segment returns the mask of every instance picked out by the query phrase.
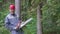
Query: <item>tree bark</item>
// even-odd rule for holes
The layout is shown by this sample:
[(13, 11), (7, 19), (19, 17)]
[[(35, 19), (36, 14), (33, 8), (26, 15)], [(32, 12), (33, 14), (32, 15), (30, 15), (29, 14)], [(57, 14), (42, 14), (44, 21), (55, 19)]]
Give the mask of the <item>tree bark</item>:
[(42, 16), (42, 9), (41, 11), (42, 5), (40, 5), (42, 4), (38, 5), (37, 10), (37, 34), (42, 34), (42, 26), (41, 22)]
[(21, 18), (21, 0), (15, 0), (15, 12), (19, 18), (20, 20)]

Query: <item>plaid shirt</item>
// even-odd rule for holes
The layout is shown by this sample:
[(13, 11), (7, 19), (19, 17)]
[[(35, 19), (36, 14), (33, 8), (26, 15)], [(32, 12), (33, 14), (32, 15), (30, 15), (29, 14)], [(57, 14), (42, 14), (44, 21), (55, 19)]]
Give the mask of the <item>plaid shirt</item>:
[(5, 19), (5, 27), (10, 30), (14, 30), (14, 29), (18, 23), (19, 21), (19, 17), (18, 19), (17, 15), (8, 14)]

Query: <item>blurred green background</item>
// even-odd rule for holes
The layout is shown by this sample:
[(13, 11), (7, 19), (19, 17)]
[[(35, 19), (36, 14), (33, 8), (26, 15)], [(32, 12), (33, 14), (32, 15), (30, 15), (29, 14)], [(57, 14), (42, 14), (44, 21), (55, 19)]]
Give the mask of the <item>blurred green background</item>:
[[(43, 6), (41, 10), (42, 10), (42, 22), (43, 30), (43, 34), (60, 34), (60, 0), (42, 0), (43, 2), (44, 5)], [(21, 11), (22, 20), (24, 21), (29, 18), (32, 17), (34, 19), (24, 27), (23, 28), (25, 34), (36, 34), (37, 30), (37, 24), (36, 26), (37, 22), (37, 18), (36, 20), (37, 16), (37, 12), (36, 14), (37, 10), (37, 7), (41, 1), (41, 0), (21, 0), (21, 8), (22, 6)], [(0, 0), (0, 34), (9, 34), (7, 33), (11, 34), (10, 33), (4, 26), (4, 20), (6, 16), (9, 12), (9, 8), (8, 8), (11, 3), (15, 4), (13, 3), (15, 3), (14, 0)]]

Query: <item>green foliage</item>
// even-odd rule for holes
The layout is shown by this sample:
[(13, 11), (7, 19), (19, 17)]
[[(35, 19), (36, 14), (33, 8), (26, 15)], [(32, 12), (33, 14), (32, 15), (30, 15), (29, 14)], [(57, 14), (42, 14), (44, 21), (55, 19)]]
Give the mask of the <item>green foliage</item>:
[(0, 34), (9, 34), (10, 32), (4, 27), (0, 27)]
[[(43, 24), (42, 22), (43, 28), (43, 34), (60, 34), (60, 0), (43, 0), (44, 4), (42, 8), (42, 15), (43, 13), (42, 18), (43, 16), (42, 20)], [(31, 17), (33, 17), (33, 20), (24, 27), (23, 26), (24, 34), (36, 34), (36, 30), (37, 32), (36, 28), (37, 30), (36, 25), (37, 20), (36, 17), (36, 9), (38, 5), (40, 2), (40, 0), (27, 0), (29, 1), (25, 0), (22, 0), (21, 6), (22, 6), (21, 12), (22, 20), (24, 21)], [(2, 5), (2, 8), (0, 12), (0, 34), (6, 34), (10, 33), (4, 26), (4, 21), (5, 17), (9, 12), (9, 8), (8, 10), (9, 3), (4, 4), (0, 5), (1, 7)], [(11, 0), (10, 3), (15, 3), (13, 2), (15, 1)], [(0, 1), (1, 1), (2, 0), (0, 0)], [(3, 3), (3, 2), (2, 1), (2, 3)]]
[[(58, 31), (60, 31), (60, 24), (59, 26), (60, 22), (60, 1), (59, 3), (60, 0), (47, 0), (47, 3), (44, 5), (42, 9), (43, 10), (42, 14), (43, 12), (43, 29), (45, 33), (48, 34), (49, 31), (51, 34), (55, 32), (55, 34), (58, 34), (56, 33), (60, 34)], [(48, 33), (46, 33), (46, 32), (47, 32)]]
[(3, 0), (0, 0), (1, 3)]
[[(30, 7), (31, 7), (31, 1), (29, 0), (28, 1), (24, 1), (22, 2), (22, 11), (21, 11), (21, 14), (22, 14), (22, 19), (24, 21), (31, 17), (34, 19), (24, 27), (23, 26), (24, 34), (36, 34), (36, 9), (35, 8), (32, 8), (32, 10), (30, 10)], [(10, 8), (8, 7), (9, 6), (9, 3), (6, 3), (6, 4), (2, 4), (2, 10), (0, 11), (0, 16), (2, 16), (0, 17), (0, 34), (10, 34), (10, 32), (4, 27), (4, 20), (7, 14), (9, 13), (9, 9), (8, 8)], [(8, 1), (9, 2), (9, 1)], [(3, 2), (2, 3), (3, 3)], [(11, 2), (10, 2), (11, 3)], [(14, 2), (13, 2), (14, 3)]]

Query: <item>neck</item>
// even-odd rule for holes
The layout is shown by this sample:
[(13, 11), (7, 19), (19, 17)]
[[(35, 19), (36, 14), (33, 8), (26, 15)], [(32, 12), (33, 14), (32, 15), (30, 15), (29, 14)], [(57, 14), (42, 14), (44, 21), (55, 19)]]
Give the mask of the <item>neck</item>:
[(12, 14), (16, 14), (14, 13), (9, 13)]
[(15, 16), (15, 13), (11, 14), (11, 15)]

